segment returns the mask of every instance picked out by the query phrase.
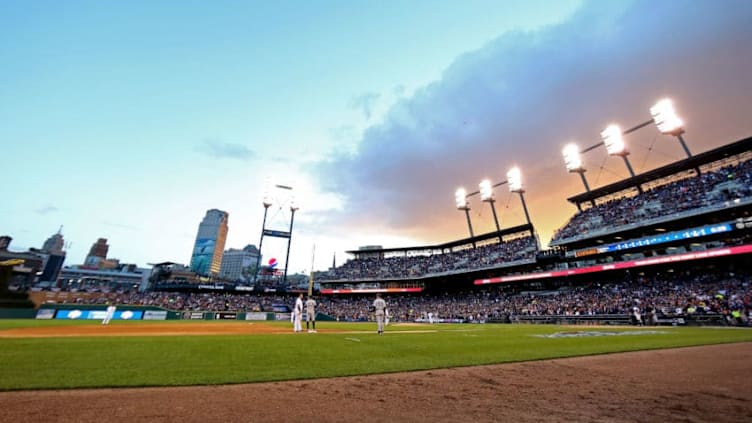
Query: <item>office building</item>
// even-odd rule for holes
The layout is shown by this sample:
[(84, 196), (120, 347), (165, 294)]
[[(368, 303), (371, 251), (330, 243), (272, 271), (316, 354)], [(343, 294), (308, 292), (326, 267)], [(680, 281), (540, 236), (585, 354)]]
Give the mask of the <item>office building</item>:
[(220, 278), (236, 282), (250, 282), (253, 278), (256, 266), (259, 261), (259, 251), (255, 245), (248, 245), (242, 249), (230, 249), (224, 252), (221, 268)]
[(99, 265), (102, 261), (106, 260), (109, 247), (106, 238), (100, 238), (91, 246), (90, 251), (85, 260), (84, 265), (90, 267), (99, 267)]
[(205, 216), (199, 226), (190, 263), (191, 270), (200, 275), (207, 276), (219, 276), (221, 268), (222, 258), (228, 230), (229, 213), (216, 209), (212, 209), (207, 211)]

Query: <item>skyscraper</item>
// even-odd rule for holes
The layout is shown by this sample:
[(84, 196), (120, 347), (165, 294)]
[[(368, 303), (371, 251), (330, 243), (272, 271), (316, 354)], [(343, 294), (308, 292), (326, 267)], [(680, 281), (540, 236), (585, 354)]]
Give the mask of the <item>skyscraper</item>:
[(85, 260), (84, 265), (89, 266), (98, 267), (100, 262), (106, 260), (109, 247), (106, 238), (99, 238), (92, 246)]
[(219, 275), (225, 243), (228, 231), (228, 213), (217, 209), (212, 209), (207, 211), (205, 216), (199, 226), (190, 264), (191, 270), (198, 274), (208, 276), (215, 276)]
[(56, 282), (63, 265), (66, 255), (64, 248), (64, 239), (61, 233), (62, 226), (59, 231), (51, 236), (47, 239), (38, 255), (43, 258), (43, 268), (42, 273), (39, 277), (39, 281)]
[(223, 253), (221, 271), (221, 278), (234, 281), (250, 282), (256, 272), (256, 265), (259, 260), (259, 251), (255, 245), (248, 245), (241, 250), (231, 248)]
[(63, 235), (61, 234), (62, 226), (59, 231), (48, 238), (41, 249), (44, 252), (60, 255), (63, 254), (64, 242)]

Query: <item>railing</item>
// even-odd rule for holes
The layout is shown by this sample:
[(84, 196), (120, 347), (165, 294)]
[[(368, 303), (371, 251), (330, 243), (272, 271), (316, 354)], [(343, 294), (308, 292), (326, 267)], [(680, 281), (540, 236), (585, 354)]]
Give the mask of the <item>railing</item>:
[[(505, 318), (495, 318), (486, 320), (490, 323), (514, 323), (592, 325), (637, 325), (637, 322), (631, 314), (604, 314), (600, 315), (511, 315)], [(730, 323), (724, 315), (713, 313), (698, 313), (694, 314), (682, 314), (658, 315), (655, 321), (651, 321), (651, 317), (647, 315), (642, 316), (644, 325), (649, 326), (669, 325), (674, 326), (728, 326)]]

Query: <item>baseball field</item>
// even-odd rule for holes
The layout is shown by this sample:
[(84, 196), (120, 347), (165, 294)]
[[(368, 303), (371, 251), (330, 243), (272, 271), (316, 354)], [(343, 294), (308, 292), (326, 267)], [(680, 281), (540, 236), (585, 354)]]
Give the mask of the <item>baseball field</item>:
[(422, 324), (390, 325), (385, 336), (376, 335), (374, 324), (318, 322), (317, 333), (293, 333), (289, 322), (200, 322), (182, 321), (142, 322), (116, 321), (104, 327), (98, 321), (34, 320), (0, 320), (0, 409), (14, 421), (36, 421), (53, 416), (55, 421), (95, 421), (99, 412), (114, 413), (118, 420), (187, 421), (287, 421), (292, 418), (314, 418), (320, 421), (501, 421), (505, 420), (526, 421), (645, 421), (672, 416), (688, 421), (752, 421), (752, 359), (752, 330), (735, 328), (554, 326), (550, 325)]

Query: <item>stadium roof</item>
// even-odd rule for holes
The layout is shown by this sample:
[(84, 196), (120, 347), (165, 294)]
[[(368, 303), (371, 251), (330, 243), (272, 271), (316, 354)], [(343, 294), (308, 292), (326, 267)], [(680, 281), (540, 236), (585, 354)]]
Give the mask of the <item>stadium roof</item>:
[(699, 167), (725, 158), (752, 150), (752, 136), (733, 143), (686, 158), (632, 177), (570, 197), (567, 200), (574, 204), (580, 204), (591, 201), (631, 188), (684, 171), (691, 170)]
[(421, 246), (395, 248), (360, 250), (351, 250), (346, 252), (353, 255), (380, 253), (402, 252), (415, 251), (440, 250), (450, 250), (453, 248), (479, 242), (514, 234), (528, 231), (532, 234), (533, 230), (533, 226), (529, 224), (524, 224), (472, 237), (461, 239), (442, 244)]

